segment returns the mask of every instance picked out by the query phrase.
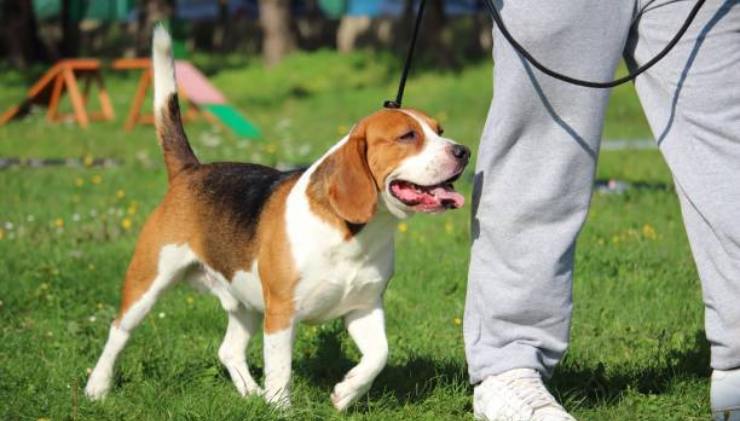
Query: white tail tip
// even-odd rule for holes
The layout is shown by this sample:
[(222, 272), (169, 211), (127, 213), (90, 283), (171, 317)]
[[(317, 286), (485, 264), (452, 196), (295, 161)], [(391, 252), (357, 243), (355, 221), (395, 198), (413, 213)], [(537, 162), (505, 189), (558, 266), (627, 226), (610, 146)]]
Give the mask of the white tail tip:
[(170, 35), (161, 23), (155, 26), (152, 44), (152, 67), (154, 79), (154, 105), (155, 115), (158, 115), (161, 109), (166, 103), (171, 95), (176, 93), (175, 77), (172, 53), (172, 40)]

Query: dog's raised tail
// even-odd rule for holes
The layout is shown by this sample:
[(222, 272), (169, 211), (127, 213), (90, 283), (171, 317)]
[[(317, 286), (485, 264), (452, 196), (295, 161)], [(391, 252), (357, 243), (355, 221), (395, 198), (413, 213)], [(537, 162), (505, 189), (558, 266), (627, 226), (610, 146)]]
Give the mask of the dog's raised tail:
[(191, 148), (183, 128), (178, 100), (172, 52), (172, 40), (166, 29), (159, 23), (154, 30), (152, 48), (152, 66), (154, 81), (154, 117), (158, 140), (162, 148), (169, 180), (173, 179), (178, 173), (187, 168), (196, 166), (200, 163)]

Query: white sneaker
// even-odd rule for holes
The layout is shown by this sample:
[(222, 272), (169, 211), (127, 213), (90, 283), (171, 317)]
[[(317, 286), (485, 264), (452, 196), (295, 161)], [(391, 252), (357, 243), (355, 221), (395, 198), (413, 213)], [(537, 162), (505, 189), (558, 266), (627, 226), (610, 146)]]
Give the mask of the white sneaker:
[(473, 404), (474, 414), (477, 419), (491, 421), (575, 421), (546, 389), (538, 372), (532, 369), (514, 369), (498, 375), (488, 377), (474, 389), (474, 400)]
[(735, 369), (726, 371), (714, 370), (712, 374), (710, 395), (711, 401), (712, 419), (716, 421), (740, 421), (740, 369)]

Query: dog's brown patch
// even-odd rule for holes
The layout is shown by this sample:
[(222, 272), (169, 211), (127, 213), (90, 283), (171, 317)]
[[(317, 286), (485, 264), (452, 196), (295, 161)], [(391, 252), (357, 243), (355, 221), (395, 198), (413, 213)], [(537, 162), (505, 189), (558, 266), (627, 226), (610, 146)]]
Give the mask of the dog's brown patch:
[[(356, 235), (373, 216), (376, 208), (379, 192), (385, 188), (385, 181), (389, 174), (404, 160), (420, 152), (424, 145), (425, 137), (421, 126), (414, 118), (399, 110), (381, 110), (362, 120), (352, 131), (347, 142), (323, 160), (311, 176), (307, 192), (311, 208), (321, 219), (334, 226), (348, 239)], [(410, 131), (416, 134), (412, 139), (399, 139)], [(420, 117), (433, 122), (433, 127), (438, 128), (437, 122), (420, 113)]]
[(259, 253), (258, 257), (259, 267), (259, 275), (262, 282), (263, 294), (265, 303), (264, 326), (265, 333), (269, 334), (285, 329), (293, 322), (294, 308), (294, 295), (298, 277), (286, 231), (286, 204), (287, 196), (299, 178), (296, 176), (282, 183), (270, 197), (265, 206), (258, 230)]

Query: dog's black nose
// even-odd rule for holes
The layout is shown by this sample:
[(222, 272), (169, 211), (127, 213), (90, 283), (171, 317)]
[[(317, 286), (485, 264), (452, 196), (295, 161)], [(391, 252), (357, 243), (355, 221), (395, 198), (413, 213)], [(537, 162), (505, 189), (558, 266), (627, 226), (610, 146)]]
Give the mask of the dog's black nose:
[(452, 155), (456, 158), (461, 161), (467, 162), (469, 160), (470, 156), (471, 153), (469, 148), (463, 145), (455, 144), (457, 145), (453, 145), (452, 150)]

